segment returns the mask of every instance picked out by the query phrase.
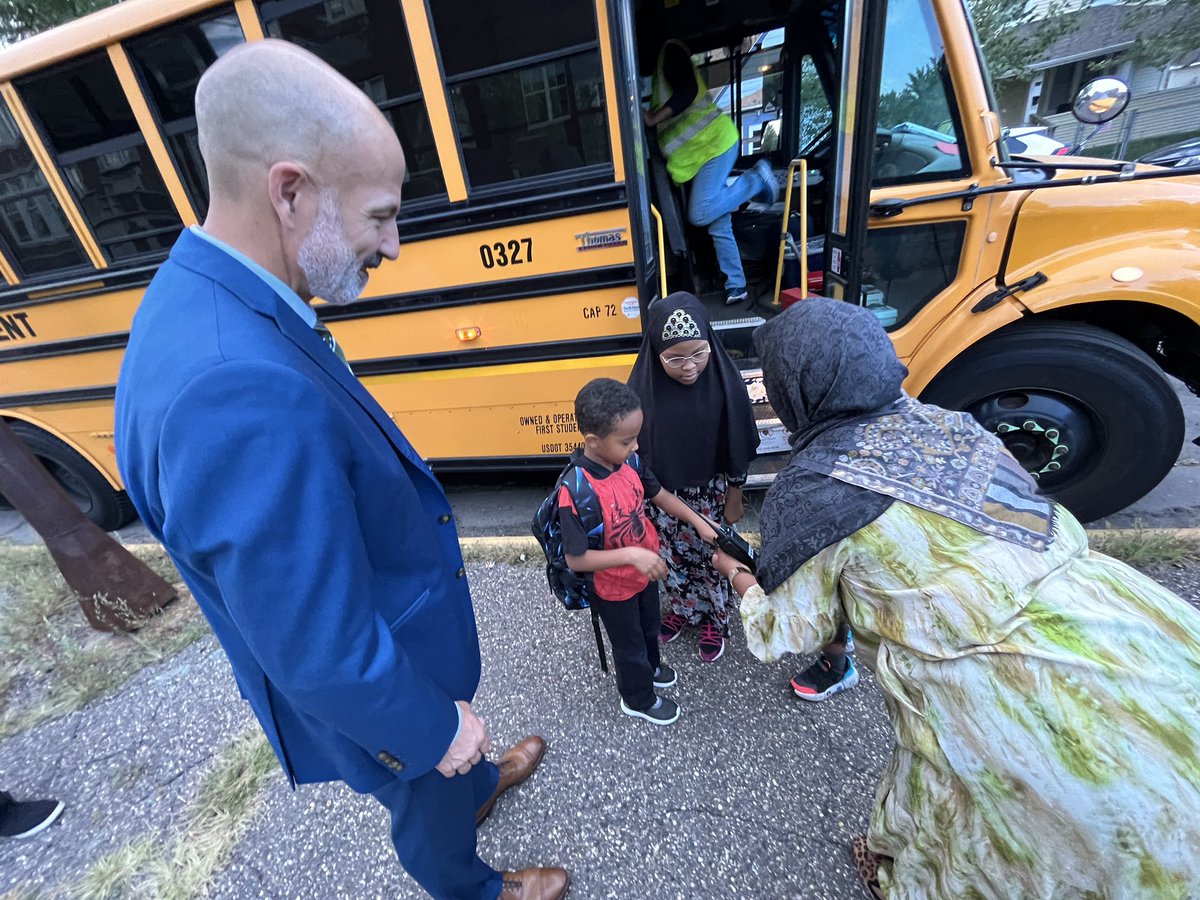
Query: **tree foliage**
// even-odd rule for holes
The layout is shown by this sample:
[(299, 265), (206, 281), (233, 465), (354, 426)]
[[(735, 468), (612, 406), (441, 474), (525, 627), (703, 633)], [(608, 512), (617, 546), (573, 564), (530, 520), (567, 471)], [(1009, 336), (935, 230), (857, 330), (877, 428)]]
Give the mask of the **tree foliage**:
[(10, 42), (41, 32), (104, 7), (112, 5), (120, 0), (0, 0), (0, 40)]
[(1128, 0), (1125, 4), (1133, 9), (1128, 24), (1136, 36), (1134, 47), (1129, 51), (1130, 57), (1139, 62), (1150, 65), (1161, 65), (1180, 60), (1186, 55), (1200, 50), (1200, 0)]
[(1045, 49), (1076, 27), (1076, 12), (1090, 4), (1091, 0), (1056, 0), (1044, 16), (1039, 16), (1035, 7), (1027, 0), (969, 0), (969, 5), (984, 60), (992, 77), (998, 80), (1020, 77), (1027, 74), (1028, 67), (1043, 57)]
[[(1044, 57), (1047, 48), (1077, 27), (1080, 12), (1098, 4), (1097, 0), (1055, 0), (1043, 15), (1029, 0), (968, 0), (983, 55), (993, 78), (1000, 80), (1026, 75), (1028, 66)], [(1134, 45), (1124, 55), (1142, 64), (1161, 66), (1200, 50), (1200, 0), (1123, 0), (1120, 4), (1130, 10), (1125, 26), (1134, 38)]]

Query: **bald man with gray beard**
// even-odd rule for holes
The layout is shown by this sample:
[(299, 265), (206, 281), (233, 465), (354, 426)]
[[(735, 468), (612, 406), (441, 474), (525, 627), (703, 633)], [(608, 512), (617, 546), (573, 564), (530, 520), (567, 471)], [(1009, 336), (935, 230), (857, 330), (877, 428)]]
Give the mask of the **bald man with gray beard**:
[(395, 849), (404, 868), (435, 898), (545, 900), (564, 897), (570, 880), (562, 868), (533, 868), (500, 873), (476, 855), (476, 829), (504, 791), (528, 778), (546, 751), (541, 737), (526, 738), (493, 764), (488, 731), (471, 706), (481, 673), (477, 631), (455, 527), (444, 492), (400, 431), (351, 373), (344, 355), (310, 305), (315, 296), (336, 305), (355, 301), (374, 267), (399, 255), (397, 223), (406, 163), (394, 130), (366, 95), (315, 56), (284, 42), (269, 40), (239, 46), (219, 59), (199, 81), (196, 98), (199, 141), (209, 177), (210, 209), (202, 228), (186, 229), (150, 285), (136, 315), (116, 391), (117, 454), (126, 489), (148, 528), (169, 552), (229, 657), (234, 674), (292, 784), (337, 780), (375, 797), (390, 811)]

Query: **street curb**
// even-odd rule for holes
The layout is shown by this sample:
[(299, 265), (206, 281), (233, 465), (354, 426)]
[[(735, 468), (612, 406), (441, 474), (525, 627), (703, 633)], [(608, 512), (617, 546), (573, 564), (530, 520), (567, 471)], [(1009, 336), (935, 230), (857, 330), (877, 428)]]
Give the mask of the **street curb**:
[[(459, 539), (465, 557), (469, 560), (494, 560), (501, 557), (523, 555), (534, 558), (541, 558), (541, 548), (533, 537), (514, 536), (464, 536)], [(1200, 527), (1182, 528), (1130, 528), (1086, 529), (1090, 541), (1116, 538), (1133, 534), (1148, 536), (1168, 536), (1189, 543), (1200, 544)], [(157, 542), (123, 542), (122, 546), (128, 549), (161, 547)], [(757, 546), (760, 538), (759, 532), (738, 532), (741, 536)], [(11, 544), (0, 539), (0, 546), (20, 546), (37, 547), (41, 544)]]
[[(516, 536), (481, 536), (477, 537), (459, 537), (465, 554), (469, 551), (474, 551), (484, 557), (507, 552), (540, 555), (540, 546), (532, 537)], [(1149, 537), (1154, 536), (1172, 537), (1184, 542), (1200, 544), (1200, 527), (1184, 528), (1132, 528), (1121, 528), (1085, 529), (1090, 542), (1135, 534)], [(740, 536), (758, 547), (761, 535), (757, 532), (739, 532)]]
[(1200, 543), (1200, 527), (1182, 528), (1143, 528), (1131, 527), (1127, 528), (1085, 529), (1090, 539), (1116, 537), (1133, 533), (1151, 536), (1163, 535), (1170, 536), (1189, 543)]

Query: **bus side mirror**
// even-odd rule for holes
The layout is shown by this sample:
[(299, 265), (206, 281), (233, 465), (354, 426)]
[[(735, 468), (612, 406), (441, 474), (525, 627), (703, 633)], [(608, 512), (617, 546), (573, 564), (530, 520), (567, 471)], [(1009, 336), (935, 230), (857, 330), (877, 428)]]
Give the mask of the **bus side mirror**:
[(1075, 99), (1072, 112), (1077, 120), (1088, 125), (1100, 125), (1116, 119), (1127, 107), (1131, 99), (1131, 93), (1127, 84), (1118, 78), (1104, 77), (1095, 79), (1084, 85)]

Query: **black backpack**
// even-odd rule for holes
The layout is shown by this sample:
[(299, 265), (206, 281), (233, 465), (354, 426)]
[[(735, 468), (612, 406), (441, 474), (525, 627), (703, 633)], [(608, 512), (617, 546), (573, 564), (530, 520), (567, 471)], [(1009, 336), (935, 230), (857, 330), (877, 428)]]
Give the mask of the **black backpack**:
[(566, 563), (558, 514), (558, 494), (564, 485), (568, 488), (588, 537), (589, 550), (603, 548), (604, 524), (598, 498), (592, 485), (579, 465), (571, 461), (560, 475), (553, 490), (540, 505), (532, 520), (531, 529), (546, 558), (546, 577), (550, 589), (566, 610), (590, 609), (602, 670), (607, 672), (608, 668), (598, 615), (594, 603), (594, 584), (590, 575), (574, 573)]

